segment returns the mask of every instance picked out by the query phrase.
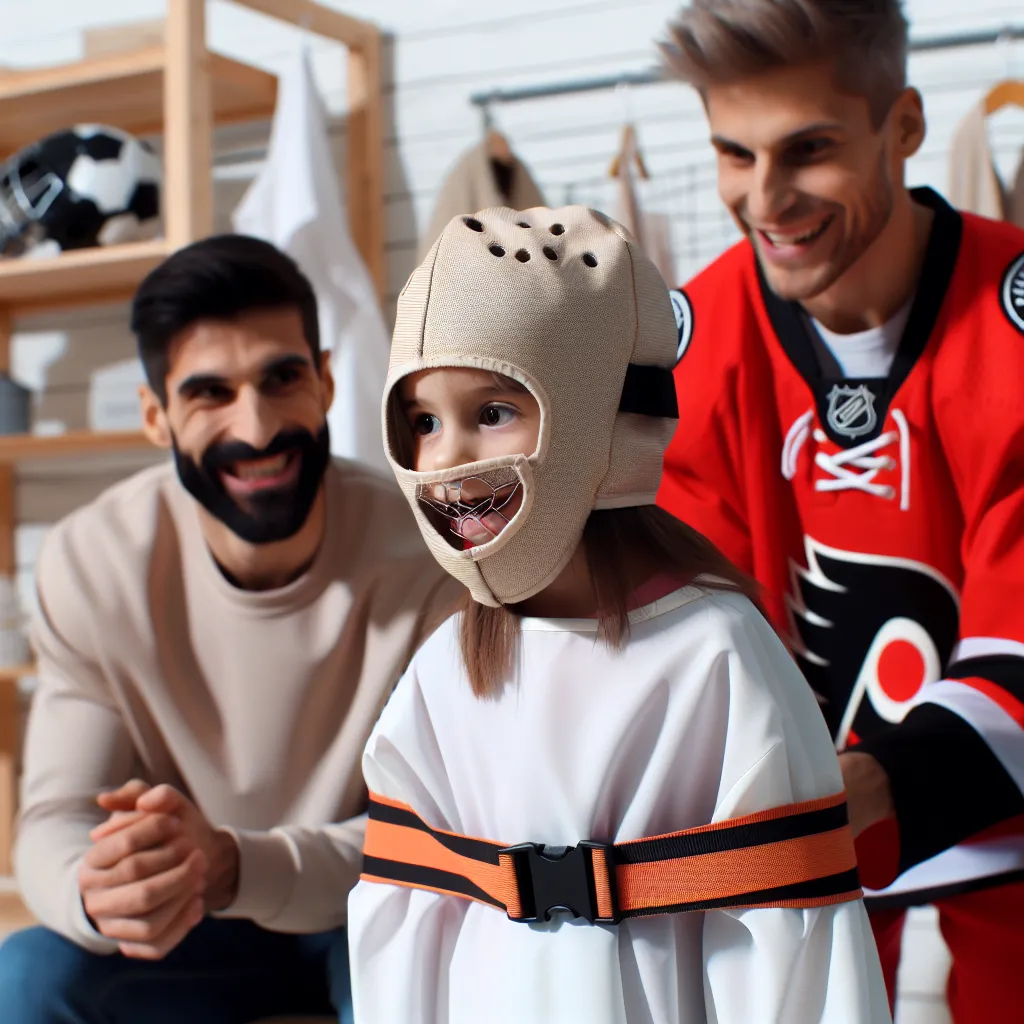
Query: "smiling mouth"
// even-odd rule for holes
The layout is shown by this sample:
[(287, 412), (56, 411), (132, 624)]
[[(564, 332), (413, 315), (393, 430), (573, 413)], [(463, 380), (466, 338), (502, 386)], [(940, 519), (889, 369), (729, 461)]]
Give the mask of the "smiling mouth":
[(802, 234), (788, 234), (780, 232), (772, 232), (757, 228), (757, 232), (772, 248), (780, 248), (809, 245), (822, 236), (835, 220), (835, 214), (827, 216), (816, 228)]
[(261, 459), (241, 460), (225, 465), (221, 471), (226, 483), (234, 489), (239, 490), (252, 491), (283, 486), (290, 482), (298, 466), (299, 454), (297, 449)]

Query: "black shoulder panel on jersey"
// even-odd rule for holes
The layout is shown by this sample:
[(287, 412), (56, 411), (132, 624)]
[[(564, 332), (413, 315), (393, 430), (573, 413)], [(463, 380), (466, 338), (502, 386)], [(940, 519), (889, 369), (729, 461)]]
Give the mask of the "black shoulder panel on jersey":
[(1020, 702), (1024, 704), (1024, 658), (1012, 655), (990, 655), (959, 660), (951, 664), (945, 674), (946, 678), (955, 679), (963, 679), (978, 677), (991, 681), (1006, 691)]
[(960, 716), (939, 705), (923, 704), (913, 707), (904, 721), (857, 745), (856, 750), (874, 755), (890, 778), (900, 837), (900, 873), (987, 829), (1024, 813), (1024, 796), (980, 735)]

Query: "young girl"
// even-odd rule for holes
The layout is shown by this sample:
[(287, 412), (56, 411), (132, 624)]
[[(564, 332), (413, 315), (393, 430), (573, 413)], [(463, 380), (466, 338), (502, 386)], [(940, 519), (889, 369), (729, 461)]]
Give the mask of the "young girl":
[(359, 1024), (626, 1024), (884, 1022), (889, 1014), (875, 948), (859, 892), (836, 755), (811, 690), (752, 601), (749, 584), (706, 540), (653, 506), (663, 455), (678, 414), (671, 371), (689, 340), (685, 308), (677, 318), (657, 271), (620, 226), (590, 209), (491, 210), (452, 221), (401, 295), (383, 411), (388, 455), (434, 555), (468, 590), (465, 607), (434, 634), (412, 661), (367, 744), (362, 768), (372, 796), (362, 878), (349, 899), (349, 936), (356, 1018)]

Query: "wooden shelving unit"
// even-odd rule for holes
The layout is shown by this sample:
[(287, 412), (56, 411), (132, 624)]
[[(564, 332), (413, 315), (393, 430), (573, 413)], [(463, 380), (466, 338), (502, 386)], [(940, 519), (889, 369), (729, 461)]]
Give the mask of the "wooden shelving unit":
[(16, 684), (21, 679), (30, 676), (35, 672), (36, 668), (35, 664), (30, 662), (22, 665), (0, 668), (0, 682), (7, 684), (13, 683)]
[[(161, 192), (163, 238), (152, 241), (72, 252), (50, 259), (0, 260), (0, 370), (8, 371), (11, 332), (17, 317), (54, 308), (127, 300), (145, 275), (173, 251), (209, 234), (213, 224), (212, 135), (215, 125), (270, 118), (276, 105), (277, 78), (260, 69), (209, 51), (206, 44), (206, 0), (167, 0), (161, 45), (147, 44), (132, 52), (109, 54), (56, 67), (6, 72), (0, 76), (0, 160), (47, 133), (79, 123), (107, 123), (141, 136), (161, 136), (164, 168)], [(348, 50), (347, 187), (350, 226), (356, 244), (382, 296), (385, 290), (383, 134), (381, 88), (381, 36), (376, 26), (308, 0), (232, 0), (235, 4), (337, 41)], [(0, 575), (14, 573), (15, 474), (18, 463), (51, 458), (83, 459), (147, 446), (140, 432), (100, 433), (77, 431), (54, 436), (0, 436)], [(31, 665), (0, 669), (0, 875), (10, 872), (18, 733), (17, 679), (34, 671)]]
[[(110, 123), (141, 136), (162, 133), (164, 77), (166, 51), (160, 46), (60, 66), (9, 73), (0, 78), (0, 154), (7, 155), (53, 131), (78, 123)], [(207, 57), (213, 122), (218, 124), (266, 117), (275, 107), (277, 83), (274, 75), (211, 52)]]
[(80, 431), (71, 431), (62, 434), (52, 435), (0, 435), (0, 465), (12, 465), (31, 460), (85, 456), (115, 451), (124, 451), (149, 448), (151, 444), (141, 432), (129, 431), (102, 432)]
[(64, 306), (113, 301), (129, 297), (144, 276), (167, 256), (170, 250), (162, 239), (101, 248), (72, 251), (50, 259), (20, 259), (0, 260), (0, 305), (13, 317)]

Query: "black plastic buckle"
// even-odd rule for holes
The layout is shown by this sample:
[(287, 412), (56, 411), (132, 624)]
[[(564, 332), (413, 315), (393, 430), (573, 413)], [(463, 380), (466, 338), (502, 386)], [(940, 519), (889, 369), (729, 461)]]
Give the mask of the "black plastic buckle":
[[(614, 924), (618, 922), (618, 911), (611, 846), (585, 840), (574, 847), (550, 848), (538, 843), (523, 843), (502, 849), (499, 853), (511, 855), (516, 874), (522, 914), (509, 920), (526, 923), (550, 920), (552, 911), (566, 911), (591, 923)], [(598, 913), (593, 864), (589, 850), (603, 850), (608, 871), (613, 913), (611, 917), (600, 917)]]

